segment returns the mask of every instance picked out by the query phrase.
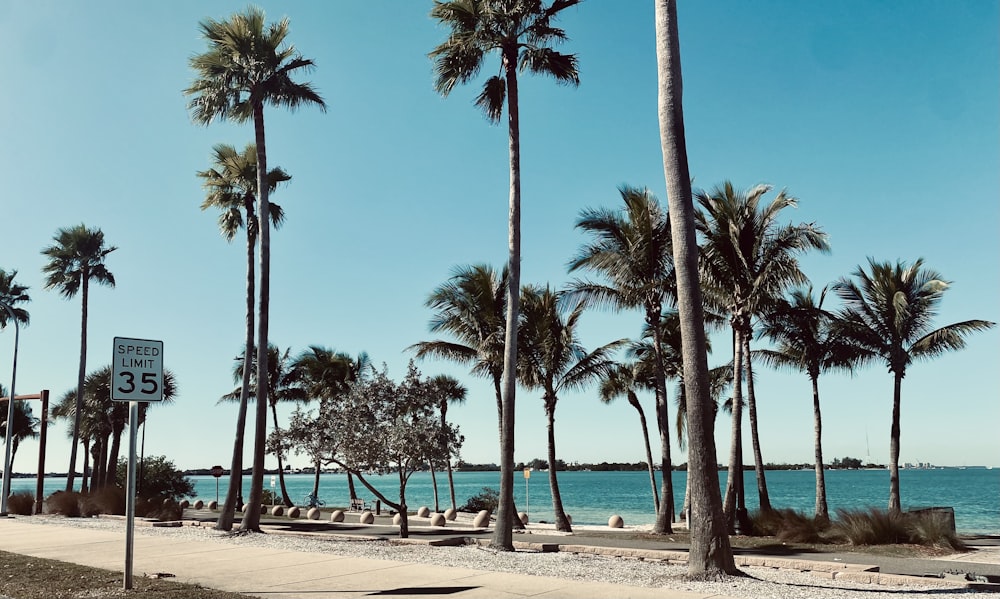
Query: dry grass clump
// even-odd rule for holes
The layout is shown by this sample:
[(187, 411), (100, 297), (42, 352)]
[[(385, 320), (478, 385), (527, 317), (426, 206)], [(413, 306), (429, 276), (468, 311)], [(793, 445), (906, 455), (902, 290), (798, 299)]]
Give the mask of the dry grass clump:
[(64, 491), (56, 491), (46, 499), (47, 513), (62, 515), (68, 517), (80, 517), (83, 513), (82, 505), (83, 499), (80, 493), (73, 491), (68, 492)]
[(834, 536), (854, 545), (914, 544), (960, 550), (967, 548), (951, 529), (950, 523), (938, 515), (927, 513), (920, 514), (908, 513), (894, 513), (870, 507), (868, 510), (855, 510), (837, 509), (838, 518), (830, 531)]
[(754, 512), (751, 516), (751, 521), (753, 528), (753, 534), (759, 536), (772, 536), (783, 542), (790, 543), (826, 543), (825, 535), (830, 528), (829, 520), (807, 516), (800, 512), (790, 509), (780, 509), (767, 512)]
[(30, 492), (24, 491), (20, 491), (10, 495), (8, 499), (8, 512), (19, 515), (32, 515), (34, 502), (34, 497)]

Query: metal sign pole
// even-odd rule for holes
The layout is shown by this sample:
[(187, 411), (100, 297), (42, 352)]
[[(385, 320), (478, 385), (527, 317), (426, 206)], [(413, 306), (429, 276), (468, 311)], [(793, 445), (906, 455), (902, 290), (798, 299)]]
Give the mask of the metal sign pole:
[(129, 404), (129, 453), (126, 498), (126, 547), (124, 581), (124, 589), (130, 591), (133, 587), (133, 560), (136, 478), (136, 454), (138, 419), (138, 402), (132, 400)]

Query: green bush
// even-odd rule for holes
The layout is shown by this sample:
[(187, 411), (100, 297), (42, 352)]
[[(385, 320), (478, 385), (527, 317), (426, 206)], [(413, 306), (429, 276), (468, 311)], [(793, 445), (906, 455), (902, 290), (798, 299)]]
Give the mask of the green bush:
[[(194, 486), (193, 482), (182, 474), (166, 456), (148, 456), (143, 460), (141, 475), (137, 464), (137, 477), (141, 482), (141, 486), (137, 484), (137, 497), (162, 500), (167, 498), (177, 501), (184, 497), (195, 497)], [(126, 459), (120, 459), (116, 471), (117, 484), (123, 488), (126, 486), (127, 464)]]
[(47, 513), (57, 514), (69, 517), (80, 517), (82, 514), (82, 498), (81, 494), (74, 491), (67, 492), (59, 490), (55, 492), (46, 499)]
[(499, 501), (499, 490), (489, 487), (483, 487), (480, 493), (468, 499), (466, 503), (460, 509), (460, 511), (476, 513), (482, 510), (489, 510), (492, 514), (496, 512)]
[(34, 497), (30, 492), (24, 491), (20, 491), (10, 495), (8, 499), (8, 512), (19, 515), (32, 515), (34, 502)]

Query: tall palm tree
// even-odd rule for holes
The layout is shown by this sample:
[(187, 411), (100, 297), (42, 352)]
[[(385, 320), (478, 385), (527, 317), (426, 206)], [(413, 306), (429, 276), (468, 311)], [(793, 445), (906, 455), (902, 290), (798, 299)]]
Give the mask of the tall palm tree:
[(493, 123), (499, 123), (506, 104), (508, 119), (509, 162), (510, 169), (508, 286), (503, 377), (503, 409), (501, 449), (501, 484), (498, 515), (492, 547), (506, 551), (513, 551), (512, 531), (514, 516), (513, 498), (514, 408), (517, 371), (517, 326), (519, 322), (520, 254), (520, 156), (518, 70), (551, 76), (561, 83), (579, 85), (576, 55), (559, 53), (551, 46), (566, 39), (565, 32), (551, 24), (561, 11), (576, 4), (580, 0), (554, 0), (547, 6), (540, 0), (523, 1), (501, 0), (436, 0), (430, 16), (450, 29), (448, 39), (429, 53), (435, 64), (437, 91), (446, 97), (460, 83), (467, 83), (478, 75), (488, 55), (495, 52), (500, 55), (500, 72), (488, 78), (475, 102)]
[(645, 413), (638, 399), (637, 390), (644, 388), (638, 371), (642, 366), (636, 361), (618, 363), (609, 369), (600, 383), (599, 390), (599, 397), (603, 403), (609, 404), (619, 397), (625, 397), (630, 405), (638, 412), (645, 447), (647, 467), (652, 491), (654, 506), (654, 514), (660, 510), (660, 500), (657, 488), (653, 463), (647, 423)]
[(695, 221), (684, 132), (681, 67), (676, 0), (655, 0), (656, 51), (658, 72), (658, 108), (660, 135), (671, 225), (671, 236), (677, 285), (677, 305), (682, 329), (684, 378), (688, 412), (688, 477), (691, 482), (691, 543), (688, 562), (689, 576), (708, 578), (737, 572), (722, 513), (714, 438), (714, 412), (711, 408), (703, 309), (698, 269), (699, 250), (696, 242)]
[(547, 287), (525, 286), (522, 291), (523, 321), (520, 327), (519, 379), (527, 389), (542, 389), (542, 398), (547, 421), (548, 459), (548, 475), (554, 509), (556, 530), (571, 533), (571, 526), (564, 511), (558, 485), (554, 425), (558, 394), (565, 389), (579, 388), (605, 375), (614, 365), (609, 355), (626, 340), (621, 340), (608, 344), (588, 353), (578, 339), (578, 326), (586, 301), (579, 301), (566, 313), (561, 296)]
[[(272, 448), (278, 463), (278, 479), (284, 505), (291, 508), (294, 504), (288, 494), (284, 476), (283, 456), (285, 452), (282, 445), (280, 428), (277, 413), (277, 404), (283, 402), (305, 402), (308, 398), (306, 391), (300, 384), (298, 373), (294, 368), (289, 348), (282, 351), (272, 343), (268, 348), (268, 359), (266, 363), (269, 374), (265, 377), (261, 376), (256, 360), (252, 358), (250, 364), (252, 379), (249, 391), (250, 398), (260, 402), (267, 401), (272, 413), (273, 425), (273, 440)], [(241, 354), (235, 361), (233, 372), (234, 382), (240, 382), (245, 368), (245, 354)], [(241, 401), (243, 390), (242, 385), (221, 398), (220, 401)], [(262, 378), (269, 387), (266, 393), (260, 393), (260, 386)], [(251, 355), (256, 355), (252, 350)]]
[[(9, 307), (18, 323), (22, 325), (28, 325), (30, 321), (30, 314), (23, 308), (17, 305), (29, 302), (30, 298), (27, 292), (29, 288), (14, 281), (19, 272), (15, 270), (7, 271), (0, 267), (0, 303)], [(10, 314), (4, 309), (0, 309), (0, 329), (6, 328), (9, 323)]]
[[(206, 197), (201, 206), (202, 210), (213, 208), (220, 210), (218, 221), (221, 233), (226, 240), (232, 242), (240, 228), (245, 228), (247, 233), (246, 324), (244, 355), (254, 352), (254, 312), (255, 278), (254, 255), (258, 229), (255, 205), (257, 198), (257, 179), (256, 146), (250, 143), (241, 154), (228, 144), (218, 144), (213, 148), (214, 164), (212, 168), (196, 173), (203, 181)], [(231, 530), (237, 504), (241, 502), (245, 422), (249, 396), (250, 369), (248, 364), (242, 375), (242, 383), (228, 490), (216, 526), (220, 530)], [(274, 191), (278, 184), (289, 181), (292, 177), (280, 168), (274, 168), (267, 175), (269, 193)], [(284, 219), (284, 211), (278, 204), (270, 203), (271, 225), (278, 229)]]
[(813, 224), (782, 225), (777, 221), (783, 209), (797, 206), (797, 200), (781, 190), (768, 204), (762, 201), (772, 187), (760, 184), (749, 190), (738, 190), (728, 181), (708, 192), (698, 191), (694, 196), (701, 208), (697, 216), (697, 226), (703, 237), (704, 285), (714, 301), (728, 313), (734, 340), (733, 427), (729, 482), (727, 482), (726, 509), (734, 526), (744, 517), (745, 507), (741, 485), (743, 478), (741, 447), (742, 439), (742, 378), (745, 369), (747, 374), (748, 390), (747, 402), (761, 511), (771, 510), (758, 434), (756, 402), (753, 393), (750, 342), (753, 332), (751, 319), (766, 313), (788, 286), (805, 283), (806, 279), (799, 267), (797, 255), (811, 249), (829, 251), (826, 234)]
[(844, 310), (840, 313), (848, 339), (861, 350), (861, 363), (883, 361), (894, 378), (892, 420), (890, 434), (890, 488), (888, 510), (898, 514), (901, 510), (899, 477), (901, 383), (909, 366), (915, 361), (937, 357), (948, 351), (964, 348), (966, 335), (993, 327), (996, 323), (983, 320), (968, 320), (932, 329), (932, 322), (943, 294), (950, 284), (936, 271), (925, 268), (922, 258), (911, 264), (879, 262), (869, 258), (868, 271), (859, 266), (852, 276), (857, 280), (842, 278), (832, 287), (844, 303)]
[[(442, 454), (448, 456), (446, 467), (452, 509), (457, 510), (457, 504), (455, 495), (452, 466), (450, 457), (451, 453), (448, 443), (447, 433), (447, 412), (450, 404), (461, 404), (465, 402), (467, 397), (467, 388), (462, 385), (453, 377), (446, 375), (438, 375), (428, 379), (428, 384), (437, 398), (437, 406), (440, 419), (442, 435)], [(431, 462), (430, 467), (434, 491), (435, 511), (440, 511), (439, 506), (437, 486), (434, 477), (434, 466)]]
[[(13, 464), (16, 456), (16, 452), (21, 442), (25, 440), (38, 438), (40, 420), (33, 415), (31, 407), (25, 400), (15, 400), (13, 405), (12, 434), (10, 463)], [(8, 407), (8, 399), (1, 399), (0, 404), (0, 426), (0, 437), (6, 438)], [(7, 397), (7, 389), (0, 383), (0, 397)]]
[[(264, 11), (254, 6), (223, 20), (205, 19), (198, 25), (208, 45), (207, 51), (190, 58), (190, 64), (197, 78), (183, 93), (192, 96), (188, 107), (195, 122), (206, 125), (216, 119), (231, 120), (238, 123), (253, 121), (257, 154), (258, 210), (260, 249), (260, 273), (257, 363), (262, 364), (260, 392), (256, 415), (254, 461), (250, 497), (251, 505), (259, 505), (262, 497), (267, 420), (267, 352), (268, 344), (270, 269), (270, 206), (266, 179), (268, 174), (263, 106), (267, 104), (294, 109), (311, 103), (325, 110), (326, 104), (310, 84), (296, 82), (293, 77), (314, 67), (313, 61), (302, 57), (292, 45), (285, 45), (289, 27), (288, 18), (266, 25)], [(259, 510), (250, 510), (241, 523), (241, 530), (259, 531)]]
[(45, 277), (44, 289), (56, 289), (67, 299), (74, 298), (79, 291), (82, 299), (81, 334), (80, 357), (77, 382), (76, 405), (69, 467), (67, 473), (66, 491), (73, 491), (76, 464), (77, 446), (79, 442), (79, 421), (84, 390), (86, 370), (89, 288), (90, 282), (115, 287), (115, 277), (107, 268), (105, 262), (106, 256), (118, 248), (105, 245), (104, 234), (100, 229), (89, 229), (83, 224), (59, 229), (54, 237), (55, 244), (42, 250), (42, 254), (49, 258), (42, 270)]
[(760, 333), (776, 344), (775, 348), (757, 350), (757, 355), (766, 363), (774, 367), (794, 369), (803, 372), (809, 377), (812, 387), (814, 426), (814, 450), (816, 485), (815, 518), (829, 520), (822, 450), (822, 422), (818, 381), (821, 373), (832, 370), (852, 371), (859, 358), (859, 351), (839, 333), (835, 315), (822, 308), (828, 288), (821, 289), (817, 299), (810, 287), (790, 290), (788, 298), (780, 301), (775, 309), (764, 317)]
[(646, 326), (653, 331), (654, 365), (653, 374), (657, 421), (661, 441), (662, 503), (658, 510), (653, 532), (659, 534), (669, 534), (674, 516), (671, 452), (666, 384), (663, 369), (662, 342), (659, 337), (659, 321), (664, 304), (673, 301), (675, 290), (668, 218), (655, 196), (646, 189), (622, 186), (619, 191), (625, 205), (623, 210), (583, 210), (575, 226), (592, 235), (594, 240), (584, 246), (570, 262), (569, 271), (586, 270), (602, 275), (609, 283), (601, 284), (583, 280), (574, 281), (570, 288), (574, 295), (580, 295), (593, 305), (606, 305), (619, 309), (643, 309)]

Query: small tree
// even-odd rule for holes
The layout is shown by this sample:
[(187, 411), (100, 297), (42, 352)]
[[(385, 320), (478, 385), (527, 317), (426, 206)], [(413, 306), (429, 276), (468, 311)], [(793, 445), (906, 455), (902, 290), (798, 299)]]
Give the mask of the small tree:
[[(423, 378), (411, 360), (405, 379), (399, 385), (391, 380), (384, 369), (370, 378), (354, 382), (340, 403), (341, 410), (336, 419), (322, 419), (329, 427), (325, 433), (337, 441), (337, 452), (329, 460), (356, 476), (360, 482), (385, 504), (400, 514), (400, 538), (408, 537), (406, 486), (411, 475), (433, 461), (443, 461), (457, 455), (463, 440), (456, 427), (441, 423), (435, 412), (437, 396), (433, 382)], [(384, 474), (396, 473), (399, 482), (398, 501), (391, 500), (366, 478), (366, 473)]]
[[(147, 456), (144, 460), (144, 474), (141, 498), (148, 499), (156, 498), (176, 501), (183, 497), (192, 497), (196, 495), (193, 482), (176, 468), (175, 464), (164, 456)], [(127, 459), (120, 459), (117, 465), (116, 474), (117, 484), (122, 487), (126, 487), (127, 479)]]

